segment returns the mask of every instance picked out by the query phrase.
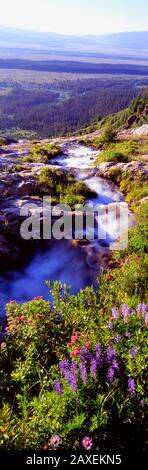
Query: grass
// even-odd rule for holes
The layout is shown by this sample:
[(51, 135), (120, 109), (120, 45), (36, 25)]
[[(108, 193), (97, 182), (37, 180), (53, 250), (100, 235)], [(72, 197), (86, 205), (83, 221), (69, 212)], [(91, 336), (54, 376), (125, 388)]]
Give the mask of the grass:
[(38, 177), (37, 176), (41, 194), (49, 194), (52, 198), (52, 203), (56, 203), (65, 204), (69, 205), (72, 209), (77, 204), (84, 205), (86, 198), (91, 197), (95, 197), (96, 193), (88, 188), (84, 182), (75, 182), (73, 175), (68, 173), (64, 173), (59, 170), (55, 170), (54, 168), (44, 167), (41, 171)]
[(30, 154), (22, 158), (24, 159), (21, 159), (25, 162), (47, 163), (49, 162), (49, 160), (57, 156), (62, 153), (60, 146), (59, 146), (55, 144), (47, 144), (45, 145), (40, 145), (32, 146), (30, 152)]
[[(102, 152), (98, 155), (97, 160), (97, 164), (104, 162), (113, 162), (117, 163), (124, 162), (130, 162), (131, 160), (135, 160), (142, 161), (141, 156), (148, 154), (148, 143), (146, 138), (144, 137), (139, 139), (137, 137), (128, 139), (120, 140), (115, 139), (117, 140), (115, 142), (111, 143), (108, 144), (104, 143)], [(97, 145), (99, 145), (100, 139), (97, 140)]]

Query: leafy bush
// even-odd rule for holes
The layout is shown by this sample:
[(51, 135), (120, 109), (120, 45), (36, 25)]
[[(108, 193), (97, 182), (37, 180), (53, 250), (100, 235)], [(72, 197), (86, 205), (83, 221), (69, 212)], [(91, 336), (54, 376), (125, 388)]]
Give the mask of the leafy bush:
[(114, 142), (116, 135), (115, 131), (114, 131), (112, 126), (110, 125), (112, 124), (106, 124), (103, 130), (103, 132), (101, 136), (101, 142), (104, 144), (108, 144)]

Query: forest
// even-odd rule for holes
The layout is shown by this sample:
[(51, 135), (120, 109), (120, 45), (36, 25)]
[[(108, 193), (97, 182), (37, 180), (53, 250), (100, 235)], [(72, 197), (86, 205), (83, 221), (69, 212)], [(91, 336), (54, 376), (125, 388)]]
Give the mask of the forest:
[(55, 80), (50, 83), (45, 79), (40, 83), (32, 81), (30, 75), (30, 81), (24, 80), (21, 85), (19, 81), (3, 80), (0, 81), (0, 131), (1, 135), (10, 134), (22, 137), (29, 132), (31, 137), (48, 137), (68, 134), (76, 131), (94, 120), (99, 120), (108, 115), (123, 110), (129, 103), (139, 93), (139, 88), (145, 86), (148, 80), (144, 79), (129, 79), (118, 77), (113, 79), (107, 78), (92, 78), (64, 80)]

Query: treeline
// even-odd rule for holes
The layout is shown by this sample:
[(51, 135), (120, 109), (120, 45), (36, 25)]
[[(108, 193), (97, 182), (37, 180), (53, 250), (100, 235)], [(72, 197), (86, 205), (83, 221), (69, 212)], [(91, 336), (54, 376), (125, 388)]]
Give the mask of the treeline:
[(125, 80), (107, 80), (85, 79), (86, 80), (65, 81), (49, 85), (45, 89), (45, 85), (38, 90), (28, 87), (16, 85), (6, 94), (0, 95), (0, 131), (8, 133), (13, 130), (18, 129), (36, 132), (39, 137), (54, 136), (61, 135), (73, 132), (83, 127), (96, 118), (98, 120), (112, 113), (115, 113), (127, 107), (132, 99), (137, 95), (137, 89), (134, 81)]
[(107, 63), (98, 64), (87, 62), (61, 60), (43, 60), (39, 61), (34, 60), (14, 59), (0, 59), (0, 69), (13, 69), (42, 71), (51, 72), (65, 73), (96, 74), (110, 74), (115, 75), (113, 74), (119, 75), (123, 74), (130, 75), (135, 75), (148, 76), (148, 66), (143, 65), (127, 64), (105, 64)]

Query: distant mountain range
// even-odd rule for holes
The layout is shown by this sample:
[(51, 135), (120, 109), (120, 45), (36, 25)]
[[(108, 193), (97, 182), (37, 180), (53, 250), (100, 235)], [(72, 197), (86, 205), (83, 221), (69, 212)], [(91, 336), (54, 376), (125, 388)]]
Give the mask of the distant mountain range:
[(44, 51), (53, 52), (61, 52), (90, 53), (111, 53), (123, 55), (123, 54), (132, 55), (138, 54), (140, 56), (146, 57), (148, 53), (148, 31), (143, 32), (125, 32), (112, 34), (93, 36), (89, 35), (81, 36), (69, 36), (52, 33), (46, 33), (26, 31), (4, 27), (0, 26), (0, 48), (3, 49), (7, 48), (16, 49), (27, 49)]

